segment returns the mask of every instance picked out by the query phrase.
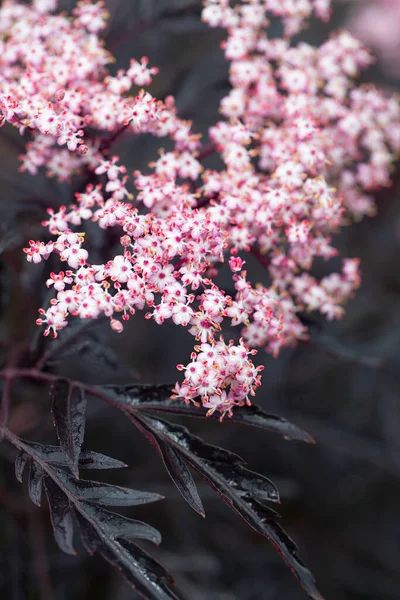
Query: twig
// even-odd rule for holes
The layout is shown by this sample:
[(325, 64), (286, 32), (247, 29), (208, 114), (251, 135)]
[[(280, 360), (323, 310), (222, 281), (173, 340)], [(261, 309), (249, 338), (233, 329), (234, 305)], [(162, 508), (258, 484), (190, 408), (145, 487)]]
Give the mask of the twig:
[[(55, 384), (63, 381), (69, 385), (75, 387), (92, 396), (102, 400), (111, 406), (116, 407), (123, 411), (124, 411), (124, 407), (109, 394), (105, 392), (103, 386), (97, 386), (84, 383), (78, 380), (74, 380), (70, 378), (41, 371), (36, 368), (7, 368), (7, 367), (0, 372), (0, 378), (1, 378), (12, 383), (15, 379), (30, 379), (50, 384)], [(6, 431), (4, 427), (0, 432), (0, 433)]]
[(218, 198), (219, 194), (217, 193), (218, 194), (214, 194), (211, 196), (205, 196), (199, 200), (196, 206), (197, 209), (203, 208), (207, 206), (211, 201), (216, 201)]
[(260, 249), (253, 246), (252, 248), (251, 246), (250, 252), (267, 271), (269, 269), (270, 263), (269, 259), (264, 255), (261, 253)]
[(128, 124), (124, 125), (113, 134), (110, 138), (106, 139), (105, 139), (101, 142), (99, 150), (103, 155), (107, 155), (111, 147), (124, 132), (129, 129), (130, 123), (126, 123)]
[(214, 153), (216, 152), (216, 146), (214, 143), (210, 143), (210, 144), (204, 147), (203, 148), (199, 153), (197, 157), (197, 159), (200, 163), (203, 159), (204, 160)]

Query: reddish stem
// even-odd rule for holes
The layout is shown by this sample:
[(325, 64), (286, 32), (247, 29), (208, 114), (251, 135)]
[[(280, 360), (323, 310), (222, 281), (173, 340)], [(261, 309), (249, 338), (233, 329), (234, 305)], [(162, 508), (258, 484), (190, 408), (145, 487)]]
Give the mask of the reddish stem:
[(252, 248), (251, 246), (250, 252), (267, 271), (269, 269), (270, 263), (269, 259), (263, 254), (261, 253), (260, 249), (253, 246)]
[(216, 201), (218, 198), (218, 194), (215, 194), (211, 196), (205, 196), (199, 200), (196, 206), (197, 209), (200, 209), (205, 207), (212, 201)]
[(100, 152), (104, 155), (106, 155), (109, 151), (111, 147), (117, 140), (129, 127), (130, 123), (126, 123), (128, 124), (124, 125), (119, 129), (109, 138), (102, 141), (100, 145)]
[(196, 159), (200, 162), (208, 157), (214, 153), (217, 149), (216, 145), (213, 143), (211, 143), (206, 146), (202, 148), (202, 149)]

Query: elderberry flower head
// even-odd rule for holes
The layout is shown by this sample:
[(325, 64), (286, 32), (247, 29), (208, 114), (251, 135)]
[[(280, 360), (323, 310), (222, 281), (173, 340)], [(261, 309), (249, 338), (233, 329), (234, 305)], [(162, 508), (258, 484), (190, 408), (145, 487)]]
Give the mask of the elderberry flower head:
[[(210, 25), (227, 31), (222, 47), (228, 62), (231, 89), (220, 104), (221, 120), (209, 128), (210, 145), (204, 147), (190, 122), (179, 119), (173, 98), (158, 101), (146, 89), (158, 71), (144, 57), (111, 76), (107, 68), (113, 59), (99, 38), (108, 18), (103, 3), (82, 0), (70, 16), (56, 13), (56, 0), (36, 0), (27, 4), (9, 0), (0, 7), (1, 57), (0, 120), (30, 134), (20, 168), (34, 175), (42, 169), (64, 181), (85, 170), (97, 181), (75, 195), (75, 203), (50, 210), (44, 224), (52, 237), (48, 243), (31, 240), (25, 251), (28, 261), (36, 263), (58, 255), (64, 270), (52, 273), (46, 284), (55, 292), (48, 309), (41, 309), (38, 323), (55, 336), (68, 325), (70, 318), (93, 319), (105, 314), (113, 330), (121, 333), (125, 322), (138, 310), (160, 325), (169, 320), (196, 338), (190, 362), (177, 368), (184, 371), (184, 381), (176, 384), (173, 397), (205, 407), (209, 414), (231, 415), (233, 410), (250, 402), (260, 382), (260, 369), (252, 361), (258, 347), (276, 356), (281, 350), (307, 337), (307, 329), (298, 316), (300, 311), (318, 311), (330, 319), (339, 318), (360, 282), (358, 259), (343, 258), (342, 269), (318, 279), (310, 272), (315, 259), (337, 257), (333, 235), (352, 217), (374, 214), (373, 191), (390, 183), (390, 173), (400, 146), (400, 108), (397, 100), (368, 85), (357, 86), (356, 76), (373, 61), (363, 44), (346, 31), (337, 33), (319, 47), (291, 40), (312, 16), (325, 20), (330, 16), (330, 0), (237, 0), (206, 0), (201, 19)], [(151, 173), (131, 172), (110, 151), (117, 137), (145, 134), (172, 139), (172, 151), (161, 150), (150, 165)], [(91, 244), (81, 232), (89, 219), (103, 231), (113, 227), (120, 237), (120, 248), (102, 264), (93, 263)], [(245, 267), (247, 253), (251, 253), (266, 271), (261, 283), (249, 280)], [(222, 263), (229, 264), (231, 282), (229, 295), (216, 281)], [(270, 18), (282, 19), (283, 38), (268, 37)], [(203, 169), (202, 160), (211, 153), (218, 153), (222, 166), (218, 169)], [(224, 342), (223, 329), (228, 324), (237, 329), (236, 341)], [(129, 93), (134, 85), (142, 88), (135, 96)]]

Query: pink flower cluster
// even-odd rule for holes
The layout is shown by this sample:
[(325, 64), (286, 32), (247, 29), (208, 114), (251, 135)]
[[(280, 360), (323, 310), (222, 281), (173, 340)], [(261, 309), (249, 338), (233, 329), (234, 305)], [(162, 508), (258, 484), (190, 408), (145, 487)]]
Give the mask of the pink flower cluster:
[[(55, 13), (57, 0), (34, 0), (29, 6), (8, 0), (0, 8), (1, 53), (0, 88), (0, 117), (30, 135), (21, 167), (36, 175), (40, 166), (63, 180), (85, 169), (100, 181), (76, 195), (74, 204), (49, 211), (45, 225), (52, 236), (51, 241), (31, 241), (25, 250), (28, 261), (37, 263), (55, 253), (67, 268), (51, 275), (46, 284), (56, 292), (47, 309), (41, 309), (38, 323), (55, 336), (67, 326), (70, 315), (88, 320), (105, 314), (116, 332), (122, 331), (124, 322), (139, 309), (160, 325), (167, 320), (186, 328), (197, 342), (189, 364), (177, 366), (186, 376), (174, 391), (174, 396), (229, 416), (233, 408), (250, 402), (261, 377), (251, 358), (260, 346), (275, 355), (308, 335), (298, 315), (299, 311), (319, 311), (329, 319), (339, 318), (360, 280), (357, 259), (344, 259), (341, 271), (318, 279), (309, 273), (315, 258), (330, 259), (338, 254), (331, 237), (354, 215), (372, 214), (374, 204), (369, 193), (388, 182), (396, 151), (400, 151), (400, 111), (398, 102), (370, 86), (356, 87), (353, 79), (372, 61), (369, 54), (351, 34), (342, 31), (317, 48), (303, 42), (290, 41), (311, 15), (328, 20), (330, 0), (245, 0), (233, 7), (228, 0), (206, 0), (202, 19), (212, 27), (226, 28), (229, 36), (222, 46), (230, 66), (231, 91), (221, 102), (222, 120), (209, 129), (210, 145), (203, 147), (190, 122), (179, 120), (171, 97), (159, 102), (143, 89), (157, 72), (144, 58), (111, 77), (106, 67), (112, 60), (99, 38), (106, 16), (102, 2), (79, 1), (72, 17)], [(173, 139), (174, 151), (161, 151), (146, 174), (135, 170), (131, 179), (126, 167), (108, 150), (120, 134), (138, 135), (143, 132)], [(83, 232), (88, 219), (102, 228), (119, 232), (120, 252), (103, 264), (93, 264), (90, 243)], [(255, 284), (248, 279), (244, 264), (249, 252), (266, 268), (264, 283)], [(224, 291), (217, 283), (218, 272), (225, 261), (229, 266), (233, 289)], [(284, 38), (268, 38), (269, 17), (282, 18)], [(218, 153), (225, 166), (220, 170), (204, 169), (202, 159), (213, 152)], [(221, 334), (225, 322), (239, 329), (238, 342), (225, 342)]]
[(202, 401), (202, 406), (208, 409), (207, 414), (211, 416), (217, 409), (222, 415), (226, 413), (231, 414), (232, 406), (242, 406), (246, 404), (250, 405), (249, 395), (254, 395), (256, 387), (261, 385), (259, 371), (264, 370), (262, 366), (255, 368), (248, 356), (256, 353), (256, 349), (249, 351), (241, 339), (238, 345), (234, 345), (232, 340), (228, 346), (221, 337), (221, 340), (213, 343), (203, 343), (199, 346), (195, 346), (195, 351), (191, 356), (192, 361), (187, 365), (177, 365), (178, 370), (185, 370), (185, 379), (182, 385), (176, 384), (175, 394), (171, 398), (183, 398), (186, 402), (191, 401), (197, 406), (201, 405), (195, 398), (200, 397)]

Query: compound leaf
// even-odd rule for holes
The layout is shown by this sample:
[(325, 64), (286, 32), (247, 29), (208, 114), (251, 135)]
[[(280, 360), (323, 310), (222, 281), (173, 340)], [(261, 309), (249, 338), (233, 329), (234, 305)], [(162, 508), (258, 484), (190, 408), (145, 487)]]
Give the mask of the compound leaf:
[(163, 444), (171, 448), (179, 458), (201, 474), (208, 484), (221, 496), (224, 501), (254, 529), (269, 540), (298, 579), (303, 588), (312, 600), (323, 600), (316, 587), (314, 578), (299, 557), (296, 545), (284, 531), (278, 522), (279, 516), (276, 512), (266, 506), (260, 501), (270, 501), (279, 502), (279, 494), (273, 483), (263, 476), (249, 470), (244, 465), (241, 458), (225, 450), (204, 442), (198, 437), (191, 434), (185, 427), (132, 411), (124, 410), (132, 421), (149, 439), (153, 438), (161, 448)]
[[(137, 545), (132, 543), (132, 539), (146, 539), (158, 545), (161, 541), (161, 534), (148, 524), (106, 510), (102, 505), (119, 505), (124, 506), (148, 503), (163, 498), (157, 494), (138, 491), (88, 480), (80, 480), (73, 477), (65, 467), (68, 462), (58, 447), (25, 442), (5, 429), (5, 437), (19, 450), (15, 468), (17, 480), (21, 481), (25, 464), (29, 462), (29, 475), (28, 482), (29, 494), (34, 503), (39, 505), (43, 482), (45, 489), (56, 542), (63, 551), (69, 554), (75, 554), (73, 543), (74, 514), (78, 522), (83, 543), (89, 553), (97, 552), (106, 560), (118, 569), (132, 587), (147, 600), (179, 600), (172, 588), (174, 582), (167, 571)], [(93, 468), (107, 464), (109, 469), (115, 466), (118, 461), (86, 451), (80, 455), (82, 461), (82, 454)]]
[[(134, 384), (122, 386), (103, 386), (108, 390), (112, 391), (120, 403), (142, 411), (159, 412), (197, 418), (206, 418), (206, 411), (191, 404), (170, 399), (173, 384), (161, 384), (157, 385), (145, 384)], [(286, 439), (295, 440), (310, 443), (314, 443), (313, 437), (284, 418), (268, 413), (258, 406), (254, 404), (250, 406), (244, 406), (234, 410), (231, 418), (225, 421), (257, 427), (280, 435)], [(207, 418), (218, 419), (217, 414)]]

